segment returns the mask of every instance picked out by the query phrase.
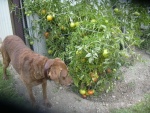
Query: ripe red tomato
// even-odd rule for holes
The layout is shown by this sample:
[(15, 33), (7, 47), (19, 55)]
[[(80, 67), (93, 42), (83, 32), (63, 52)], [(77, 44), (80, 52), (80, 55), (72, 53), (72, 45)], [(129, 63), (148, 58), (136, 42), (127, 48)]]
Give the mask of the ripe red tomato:
[(89, 95), (93, 95), (95, 91), (93, 90), (88, 90), (88, 93)]
[(83, 93), (82, 98), (86, 98), (87, 96), (88, 95), (84, 94)]

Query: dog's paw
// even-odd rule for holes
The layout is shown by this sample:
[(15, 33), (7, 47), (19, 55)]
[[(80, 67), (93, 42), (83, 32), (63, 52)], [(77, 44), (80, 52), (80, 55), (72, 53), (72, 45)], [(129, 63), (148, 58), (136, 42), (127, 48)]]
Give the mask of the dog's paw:
[(51, 108), (52, 106), (53, 105), (49, 102), (44, 102), (44, 106)]

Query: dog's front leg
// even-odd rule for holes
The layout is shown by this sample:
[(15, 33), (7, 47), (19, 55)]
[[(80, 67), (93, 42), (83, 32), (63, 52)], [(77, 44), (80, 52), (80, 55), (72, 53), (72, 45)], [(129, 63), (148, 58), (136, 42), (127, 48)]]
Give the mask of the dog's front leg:
[(6, 72), (6, 68), (7, 68), (4, 64), (3, 69), (3, 79), (6, 80), (8, 79)]
[(52, 106), (50, 102), (48, 101), (47, 94), (47, 80), (45, 78), (42, 83), (43, 94), (44, 104), (45, 106), (50, 107)]
[(33, 94), (32, 88), (33, 87), (27, 84), (26, 85), (30, 98), (32, 102), (32, 106), (35, 107), (35, 98)]

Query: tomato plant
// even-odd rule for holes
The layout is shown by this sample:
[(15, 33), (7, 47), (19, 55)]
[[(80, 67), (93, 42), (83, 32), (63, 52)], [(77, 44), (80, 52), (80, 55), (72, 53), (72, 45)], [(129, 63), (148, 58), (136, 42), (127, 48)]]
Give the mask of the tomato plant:
[[(109, 92), (113, 87), (113, 83), (118, 78), (117, 70), (122, 66), (128, 63), (128, 61), (134, 53), (133, 46), (139, 46), (142, 41), (139, 37), (140, 37), (141, 33), (140, 28), (140, 23), (149, 24), (149, 17), (141, 14), (147, 10), (141, 7), (140, 8), (128, 3), (124, 4), (117, 2), (115, 8), (111, 7), (115, 4), (108, 0), (103, 1), (100, 3), (93, 1), (92, 2), (84, 0), (80, 1), (81, 0), (74, 1), (74, 3), (67, 1), (62, 2), (59, 0), (37, 0), (33, 1), (29, 0), (25, 0), (24, 5), (25, 11), (27, 16), (36, 16), (39, 18), (37, 20), (33, 20), (32, 28), (41, 36), (46, 36), (46, 46), (48, 50), (49, 55), (55, 57), (60, 57), (65, 61), (68, 66), (70, 75), (72, 76), (75, 85), (79, 93), (85, 96), (85, 90), (93, 89), (95, 95), (104, 91)], [(40, 31), (35, 29), (40, 27)], [(83, 90), (79, 89), (85, 89)]]

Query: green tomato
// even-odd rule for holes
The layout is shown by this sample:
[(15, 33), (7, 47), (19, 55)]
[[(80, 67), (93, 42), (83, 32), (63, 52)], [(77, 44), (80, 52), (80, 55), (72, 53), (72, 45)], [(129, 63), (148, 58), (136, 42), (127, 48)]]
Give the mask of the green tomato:
[(108, 20), (105, 20), (106, 25), (108, 22)]
[(135, 17), (136, 16), (140, 16), (140, 13), (136, 11), (137, 12), (134, 12)]
[(32, 11), (27, 12), (30, 14), (32, 14)]
[(53, 52), (53, 51), (49, 49), (48, 52), (48, 54), (52, 54)]
[(32, 45), (35, 43), (32, 41), (29, 42), (31, 46)]
[(82, 95), (86, 94), (86, 90), (82, 89), (81, 90), (80, 88), (79, 93)]
[(118, 7), (117, 9), (116, 7), (114, 10), (115, 13), (118, 13), (119, 11)]
[(107, 49), (104, 49), (103, 51), (103, 55), (105, 58), (108, 57), (108, 53), (109, 53)]
[(77, 55), (83, 54), (82, 53), (82, 51), (78, 51), (77, 49), (76, 54)]
[(77, 27), (81, 24), (79, 22), (75, 22), (75, 26)]
[(97, 21), (94, 19), (91, 20), (92, 23), (96, 23)]
[(72, 28), (76, 26), (77, 25), (73, 22), (71, 22), (70, 24), (70, 28), (71, 26)]
[(25, 15), (30, 16), (29, 12), (28, 14)]
[(116, 69), (113, 69), (114, 72), (116, 72)]

